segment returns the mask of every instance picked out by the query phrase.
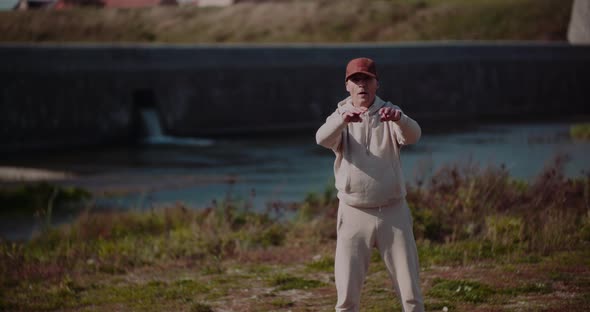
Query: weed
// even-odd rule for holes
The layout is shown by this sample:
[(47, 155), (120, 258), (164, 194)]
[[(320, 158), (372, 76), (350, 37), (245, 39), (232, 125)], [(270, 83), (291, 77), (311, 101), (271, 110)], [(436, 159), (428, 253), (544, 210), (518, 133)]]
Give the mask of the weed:
[(570, 274), (562, 272), (551, 272), (550, 275), (550, 279), (553, 281), (560, 281), (560, 282), (572, 280), (573, 278)]
[(257, 265), (249, 267), (248, 270), (250, 273), (259, 274), (265, 274), (272, 271), (273, 269), (273, 268), (267, 265), (261, 264), (259, 265)]
[(514, 250), (506, 248), (494, 247), (490, 241), (475, 241), (469, 240), (459, 242), (444, 244), (432, 244), (428, 241), (418, 244), (418, 251), (421, 266), (426, 267), (433, 265), (465, 265), (476, 261), (488, 259), (494, 259), (499, 262), (503, 262), (503, 258), (498, 257), (508, 254)]
[(376, 262), (377, 263), (381, 262), (381, 255), (377, 249), (375, 248), (371, 250), (371, 262), (374, 263)]
[(570, 129), (570, 136), (575, 139), (584, 140), (590, 140), (590, 123), (585, 123), (583, 124), (576, 124), (571, 126)]
[(276, 298), (271, 301), (270, 304), (278, 308), (285, 308), (292, 307), (296, 304), (292, 301), (284, 298)]
[(520, 263), (524, 263), (533, 264), (541, 262), (542, 260), (541, 256), (537, 254), (532, 253), (530, 254), (524, 254), (517, 258), (516, 257), (516, 262)]
[[(401, 311), (402, 308), (400, 303), (392, 288), (390, 287), (389, 278), (383, 271), (382, 273), (372, 274), (371, 278), (365, 283), (361, 298), (361, 305), (363, 310), (376, 312), (379, 311)], [(387, 280), (387, 284), (383, 284), (383, 280)], [(364, 298), (371, 298), (368, 300)]]
[(279, 224), (275, 224), (256, 234), (252, 239), (252, 243), (259, 245), (263, 247), (274, 246), (281, 246), (285, 239), (285, 231), (284, 227)]
[(520, 243), (524, 240), (523, 234), (524, 228), (524, 223), (521, 218), (517, 217), (499, 215), (487, 216), (485, 220), (486, 230), (485, 237), (493, 243), (491, 244), (502, 246), (509, 246)]
[(277, 288), (277, 290), (302, 289), (307, 289), (321, 287), (325, 285), (323, 282), (315, 280), (310, 280), (285, 274), (280, 274), (273, 277), (271, 281), (271, 285)]
[(495, 294), (497, 292), (490, 287), (484, 284), (478, 282), (461, 280), (448, 280), (437, 278), (433, 281), (433, 285), (428, 294), (435, 297), (453, 302), (461, 301), (464, 302), (477, 303), (486, 302), (490, 296)]
[(223, 267), (221, 259), (218, 257), (212, 260), (201, 266), (201, 272), (206, 275), (211, 275), (222, 274), (224, 271), (224, 267)]
[(334, 259), (335, 258), (327, 256), (329, 257), (323, 257), (310, 263), (306, 264), (306, 267), (310, 270), (315, 271), (332, 272), (334, 269)]
[(583, 241), (590, 242), (590, 208), (587, 213), (583, 217), (581, 221), (580, 229), (578, 233), (579, 233), (579, 238)]
[(214, 311), (212, 307), (206, 304), (197, 302), (192, 305), (190, 309), (191, 312), (212, 312)]
[(414, 234), (416, 238), (437, 242), (442, 242), (445, 236), (449, 234), (449, 229), (444, 227), (440, 220), (435, 217), (432, 211), (427, 209), (419, 210), (410, 205), (414, 222)]
[(500, 293), (507, 294), (511, 296), (516, 296), (522, 294), (538, 293), (543, 294), (552, 293), (553, 289), (549, 283), (537, 282), (539, 283), (532, 283), (517, 287), (513, 288), (505, 289), (501, 290)]
[(319, 195), (316, 193), (312, 192), (307, 195), (298, 208), (297, 220), (300, 222), (307, 222), (319, 216), (335, 216), (336, 214), (338, 204), (337, 193), (332, 180), (325, 188), (323, 194)]

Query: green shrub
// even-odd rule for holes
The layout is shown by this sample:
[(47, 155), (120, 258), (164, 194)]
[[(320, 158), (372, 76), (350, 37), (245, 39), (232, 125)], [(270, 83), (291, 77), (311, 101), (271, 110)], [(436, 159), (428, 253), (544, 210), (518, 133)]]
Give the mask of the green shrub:
[(491, 241), (494, 245), (509, 246), (520, 243), (524, 240), (523, 234), (524, 230), (524, 223), (521, 218), (517, 217), (502, 215), (495, 215), (491, 216), (487, 216), (485, 220), (486, 228), (486, 238)]
[(580, 124), (572, 125), (570, 128), (570, 136), (575, 139), (586, 140), (590, 140), (590, 123), (583, 123), (585, 124)]
[(435, 242), (443, 242), (445, 237), (445, 236), (449, 234), (449, 230), (443, 227), (442, 220), (436, 217), (435, 216), (432, 210), (426, 209), (416, 209), (411, 206), (411, 208), (413, 219), (413, 227), (415, 238), (418, 240), (422, 240), (426, 239)]
[(285, 235), (286, 229), (282, 225), (277, 223), (267, 228), (260, 232), (253, 238), (253, 242), (260, 245), (264, 247), (273, 246), (278, 246), (282, 245), (285, 239)]
[(64, 204), (73, 203), (77, 203), (91, 198), (91, 194), (87, 191), (81, 188), (73, 187), (64, 187), (50, 184), (46, 182), (41, 182), (22, 185), (17, 187), (5, 188), (0, 189), (0, 213), (4, 215), (16, 214), (46, 213), (48, 206), (52, 205), (57, 209), (61, 209)]

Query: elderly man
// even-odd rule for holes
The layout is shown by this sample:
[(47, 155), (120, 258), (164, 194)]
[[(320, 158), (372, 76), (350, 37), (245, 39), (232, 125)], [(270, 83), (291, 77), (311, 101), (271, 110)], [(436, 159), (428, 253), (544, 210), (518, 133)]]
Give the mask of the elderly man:
[(338, 193), (339, 202), (337, 226), (337, 243), (335, 259), (335, 280), (338, 297), (336, 311), (359, 311), (361, 289), (367, 272), (372, 247), (377, 247), (389, 273), (395, 290), (402, 303), (404, 311), (424, 311), (423, 302), (419, 281), (419, 266), (415, 240), (413, 235), (411, 215), (405, 198), (406, 192), (400, 160), (400, 148), (405, 145), (416, 143), (422, 132), (417, 122), (406, 115), (396, 106), (375, 96), (379, 85), (375, 62), (367, 58), (358, 58), (350, 61), (346, 67), (345, 86), (350, 96), (343, 100), (316, 133), (317, 143), (334, 151), (336, 158), (334, 165), (335, 183)]

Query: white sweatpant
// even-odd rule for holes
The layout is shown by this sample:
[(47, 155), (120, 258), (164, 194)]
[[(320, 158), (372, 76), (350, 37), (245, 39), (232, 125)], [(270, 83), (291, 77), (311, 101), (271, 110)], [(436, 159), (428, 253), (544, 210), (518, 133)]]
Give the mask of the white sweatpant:
[(341, 201), (339, 205), (337, 225), (337, 243), (335, 259), (335, 280), (338, 298), (336, 311), (359, 311), (361, 289), (367, 272), (373, 246), (377, 247), (389, 273), (394, 288), (403, 306), (403, 312), (424, 311), (423, 298), (421, 293), (418, 273), (419, 269), (417, 250), (412, 228), (412, 218), (406, 200), (401, 199), (392, 204), (376, 208), (357, 208), (347, 205)]

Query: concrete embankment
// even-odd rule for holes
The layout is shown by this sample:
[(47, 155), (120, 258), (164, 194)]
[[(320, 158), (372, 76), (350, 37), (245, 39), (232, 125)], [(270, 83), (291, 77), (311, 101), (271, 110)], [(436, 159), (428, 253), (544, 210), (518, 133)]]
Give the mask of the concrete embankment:
[(561, 44), (513, 43), (443, 43), (439, 44), (375, 45), (205, 46), (103, 45), (0, 45), (0, 151), (14, 151), (23, 149), (133, 141), (140, 132), (140, 111), (148, 107), (157, 111), (164, 130), (168, 135), (193, 136), (273, 130), (313, 129), (323, 122), (339, 100), (346, 96), (344, 85), (344, 67), (348, 59), (360, 56), (372, 57), (377, 61), (381, 85), (379, 95), (399, 105), (407, 113), (432, 123), (447, 119), (462, 121), (482, 118), (521, 119), (590, 115), (590, 46)]

